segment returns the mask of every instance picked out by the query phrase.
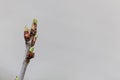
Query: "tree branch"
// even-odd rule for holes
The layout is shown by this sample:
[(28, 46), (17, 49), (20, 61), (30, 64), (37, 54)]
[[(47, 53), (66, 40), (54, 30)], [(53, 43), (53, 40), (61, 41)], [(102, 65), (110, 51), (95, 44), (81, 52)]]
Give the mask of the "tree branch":
[(34, 52), (34, 47), (37, 37), (37, 19), (33, 19), (33, 21), (32, 26), (30, 30), (25, 26), (24, 35), (25, 42), (26, 48), (25, 53), (26, 55), (23, 61), (22, 67), (21, 70), (19, 77), (19, 79), (18, 79), (17, 75), (15, 80), (23, 80), (24, 78), (25, 73), (28, 65), (31, 59), (34, 58), (34, 54), (33, 50)]

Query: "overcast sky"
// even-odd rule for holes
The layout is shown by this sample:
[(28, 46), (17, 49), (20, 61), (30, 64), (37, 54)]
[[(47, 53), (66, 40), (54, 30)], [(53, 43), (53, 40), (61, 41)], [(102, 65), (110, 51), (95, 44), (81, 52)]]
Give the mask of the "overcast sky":
[(0, 57), (0, 80), (13, 80), (17, 74), (19, 77), (19, 75), (24, 57), (25, 47), (24, 43), (23, 34), (24, 26), (27, 25), (30, 29), (33, 18), (38, 18), (38, 38), (37, 43), (35, 47), (35, 54), (36, 52), (35, 58), (31, 60), (26, 72), (25, 79), (23, 80), (120, 80), (120, 0), (0, 0)]

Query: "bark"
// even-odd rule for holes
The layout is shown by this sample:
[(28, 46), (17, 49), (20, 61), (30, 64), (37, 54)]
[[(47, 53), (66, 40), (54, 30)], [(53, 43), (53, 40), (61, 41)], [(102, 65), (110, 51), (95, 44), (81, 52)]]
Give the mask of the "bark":
[[(24, 78), (25, 73), (30, 60), (29, 60), (25, 58), (22, 65), (21, 71), (19, 76), (19, 80), (23, 80)], [(30, 47), (27, 43), (26, 46), (25, 54), (27, 54), (29, 50)], [(26, 58), (26, 55), (25, 56)]]

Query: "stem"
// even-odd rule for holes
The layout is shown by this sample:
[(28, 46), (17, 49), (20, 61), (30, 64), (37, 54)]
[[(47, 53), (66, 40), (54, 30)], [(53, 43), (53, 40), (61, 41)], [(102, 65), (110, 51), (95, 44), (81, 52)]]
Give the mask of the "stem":
[(24, 60), (21, 71), (19, 79), (22, 80), (24, 79), (24, 76), (27, 68), (28, 62), (27, 64), (26, 60)]
[[(23, 62), (20, 74), (19, 79), (19, 80), (23, 80), (24, 78), (25, 73), (30, 60), (25, 59)], [(28, 53), (30, 47), (29, 44), (26, 44), (25, 56), (26, 58), (26, 54)]]

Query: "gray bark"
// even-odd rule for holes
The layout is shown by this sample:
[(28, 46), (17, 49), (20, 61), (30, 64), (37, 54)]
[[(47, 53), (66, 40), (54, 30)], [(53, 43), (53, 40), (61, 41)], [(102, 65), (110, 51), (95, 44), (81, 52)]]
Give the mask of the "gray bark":
[(25, 56), (25, 58), (22, 65), (21, 71), (19, 76), (19, 80), (23, 80), (24, 78), (25, 73), (28, 65), (29, 63), (26, 59), (26, 55), (28, 52), (30, 47), (27, 43), (26, 45)]
[(23, 80), (24, 78), (24, 77), (27, 67), (28, 64), (25, 59), (23, 62), (22, 68), (20, 74), (19, 80)]

